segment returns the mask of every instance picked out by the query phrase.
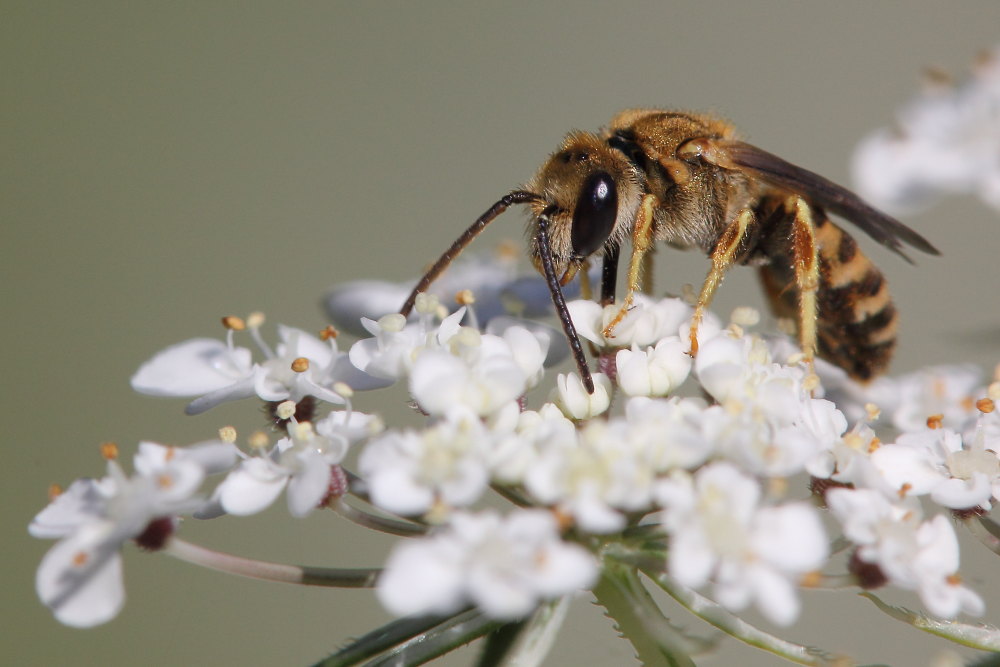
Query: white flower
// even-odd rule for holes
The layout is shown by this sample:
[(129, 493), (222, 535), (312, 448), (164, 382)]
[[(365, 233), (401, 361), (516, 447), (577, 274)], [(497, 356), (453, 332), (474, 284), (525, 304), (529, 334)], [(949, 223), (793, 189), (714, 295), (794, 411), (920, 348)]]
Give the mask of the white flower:
[(296, 517), (304, 517), (321, 504), (328, 494), (335, 466), (342, 461), (350, 444), (365, 435), (365, 425), (372, 419), (362, 413), (333, 413), (314, 428), (310, 422), (290, 422), (289, 436), (278, 441), (268, 454), (261, 456), (248, 457), (217, 487), (215, 495), (223, 510), (233, 515), (249, 515), (262, 511), (271, 505), (285, 489), (289, 512)]
[(563, 412), (569, 419), (580, 420), (588, 419), (603, 413), (610, 407), (612, 388), (610, 379), (602, 373), (592, 373), (592, 379), (594, 383), (594, 393), (589, 393), (586, 389), (580, 376), (576, 372), (557, 375), (556, 386), (550, 398)]
[(706, 422), (720, 450), (752, 472), (772, 476), (788, 476), (807, 468), (816, 475), (828, 470), (829, 460), (827, 454), (847, 428), (847, 421), (832, 402), (809, 397), (803, 386), (803, 369), (772, 364), (766, 343), (758, 338), (735, 337), (727, 333), (708, 340), (701, 349), (695, 362), (695, 369), (702, 386), (722, 405), (712, 409), (716, 416)]
[(708, 435), (706, 420), (710, 415), (703, 400), (694, 398), (659, 400), (637, 397), (626, 402), (624, 419), (627, 426), (628, 441), (639, 451), (643, 452), (645, 464), (658, 473), (668, 472), (675, 468), (692, 469), (705, 462), (715, 451), (716, 443)]
[(658, 501), (663, 507), (662, 522), (670, 537), (668, 568), (672, 576), (685, 585), (699, 587), (713, 579), (714, 599), (730, 609), (741, 610), (753, 602), (771, 622), (787, 626), (798, 617), (800, 605), (794, 587), (802, 576), (821, 567), (827, 557), (827, 543), (819, 517), (812, 507), (802, 502), (766, 507), (760, 505), (761, 490), (757, 482), (726, 462), (709, 464), (694, 475), (678, 472), (660, 483), (657, 490)]
[(925, 87), (925, 91), (897, 114), (897, 128), (879, 130), (862, 141), (857, 148), (853, 163), (854, 178), (859, 194), (880, 208), (893, 212), (906, 212), (924, 207), (944, 193), (972, 193), (991, 206), (1000, 210), (1000, 49), (994, 49), (977, 67), (971, 80), (959, 86), (934, 81)]
[(591, 586), (597, 577), (597, 565), (593, 556), (580, 546), (560, 540), (556, 519), (548, 512), (537, 510), (517, 510), (503, 517), (493, 512), (453, 515), (447, 525), (430, 537), (405, 541), (393, 551), (378, 582), (377, 595), (389, 611), (398, 615), (444, 614), (455, 612), (470, 602), (494, 619), (516, 619), (528, 615), (541, 600), (557, 598)]
[(465, 507), (478, 500), (489, 485), (487, 462), (491, 442), (490, 435), (476, 416), (464, 410), (453, 410), (446, 418), (421, 431), (389, 431), (370, 441), (359, 457), (359, 470), (368, 487), (373, 502), (384, 509), (403, 515), (426, 514), (437, 502), (449, 507)]
[(489, 424), (493, 440), (488, 455), (489, 466), (493, 477), (503, 483), (515, 484), (522, 483), (529, 470), (533, 470), (542, 450), (550, 448), (574, 448), (578, 443), (575, 423), (566, 417), (554, 404), (546, 403), (537, 411), (521, 411), (516, 403), (512, 403), (492, 417)]
[(144, 545), (157, 549), (173, 529), (173, 516), (192, 512), (204, 501), (195, 495), (207, 472), (201, 462), (210, 461), (215, 469), (236, 457), (231, 444), (207, 443), (189, 457), (183, 449), (143, 443), (143, 451), (138, 457), (137, 473), (129, 478), (114, 459), (108, 462), (108, 475), (100, 480), (78, 480), (37, 515), (28, 528), (33, 537), (61, 539), (43, 558), (36, 575), (36, 591), (60, 622), (77, 627), (88, 627), (106, 622), (119, 612), (124, 602), (120, 548), (125, 541), (142, 536)]
[[(354, 389), (371, 389), (388, 384), (362, 372), (351, 364), (346, 354), (338, 351), (334, 337), (326, 343), (299, 329), (278, 325), (280, 342), (275, 353), (260, 337), (256, 326), (249, 330), (265, 360), (254, 364), (250, 350), (233, 345), (234, 330), (229, 329), (225, 343), (210, 339), (193, 339), (168, 347), (143, 364), (131, 379), (133, 390), (150, 395), (176, 397), (198, 397), (186, 407), (187, 414), (198, 414), (226, 401), (236, 400), (256, 395), (266, 401), (302, 400), (305, 396), (312, 396), (331, 403), (340, 404), (345, 400), (332, 389), (336, 383), (343, 382)], [(306, 363), (293, 363), (304, 358)]]
[[(603, 306), (593, 301), (585, 300), (570, 301), (567, 305), (579, 336), (601, 347), (646, 347), (654, 345), (664, 337), (677, 335), (692, 313), (692, 308), (680, 299), (668, 298), (657, 300), (643, 294), (635, 294), (632, 308), (615, 327), (612, 337), (606, 338), (602, 332), (620, 312), (620, 303)], [(714, 316), (706, 319), (707, 327), (713, 328)]]
[(629, 396), (665, 396), (681, 385), (689, 374), (692, 363), (688, 350), (689, 344), (674, 336), (662, 338), (654, 347), (641, 350), (635, 345), (630, 349), (620, 350), (616, 355), (617, 376), (619, 387)]
[(843, 525), (845, 535), (859, 546), (857, 556), (863, 562), (877, 565), (891, 583), (905, 589), (917, 591), (923, 603), (934, 616), (951, 619), (963, 612), (978, 616), (984, 609), (983, 601), (974, 591), (962, 585), (958, 576), (959, 554), (958, 542), (950, 522), (943, 514), (928, 521), (923, 521), (919, 506), (915, 501), (907, 498), (893, 502), (874, 490), (837, 488), (826, 493), (827, 504)]
[(926, 429), (901, 435), (894, 445), (884, 445), (872, 454), (872, 463), (881, 473), (890, 487), (900, 493), (918, 495), (929, 494), (935, 502), (952, 509), (969, 509), (979, 507), (989, 511), (995, 486), (1000, 486), (1000, 460), (994, 452), (986, 450), (981, 443), (965, 449), (960, 434), (945, 428)]
[(524, 485), (533, 498), (542, 504), (556, 506), (563, 513), (573, 517), (582, 531), (603, 534), (621, 530), (627, 522), (623, 512), (647, 509), (651, 505), (652, 489), (655, 473), (641, 451), (637, 451), (627, 437), (626, 426), (622, 420), (607, 422), (596, 420), (585, 423), (575, 441), (564, 440), (557, 443), (548, 443), (538, 448), (538, 458), (525, 474)]

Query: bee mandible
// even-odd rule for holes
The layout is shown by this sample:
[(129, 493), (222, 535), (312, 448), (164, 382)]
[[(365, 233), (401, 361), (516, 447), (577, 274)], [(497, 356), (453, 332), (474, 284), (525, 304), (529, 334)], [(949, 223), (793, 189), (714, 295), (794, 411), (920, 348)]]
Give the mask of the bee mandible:
[(698, 353), (697, 327), (730, 266), (737, 264), (756, 266), (773, 312), (780, 317), (797, 317), (799, 340), (805, 362), (811, 367), (816, 353), (864, 382), (885, 371), (896, 343), (897, 314), (882, 274), (860, 250), (853, 238), (827, 218), (827, 210), (853, 223), (868, 235), (906, 259), (904, 243), (930, 255), (939, 253), (923, 236), (874, 208), (843, 187), (739, 139), (732, 124), (706, 114), (636, 108), (619, 113), (601, 133), (571, 132), (525, 186), (506, 194), (469, 227), (421, 278), (400, 311), (408, 316), (416, 298), (489, 223), (514, 204), (526, 204), (529, 210), (529, 254), (534, 265), (544, 277), (586, 389), (593, 393), (593, 380), (561, 290), (591, 259), (602, 258), (601, 304), (614, 304), (620, 248), (627, 240), (631, 242), (627, 293), (616, 316), (603, 331), (607, 338), (628, 311), (649, 270), (655, 241), (704, 251), (712, 262), (695, 304), (689, 334), (691, 355)]

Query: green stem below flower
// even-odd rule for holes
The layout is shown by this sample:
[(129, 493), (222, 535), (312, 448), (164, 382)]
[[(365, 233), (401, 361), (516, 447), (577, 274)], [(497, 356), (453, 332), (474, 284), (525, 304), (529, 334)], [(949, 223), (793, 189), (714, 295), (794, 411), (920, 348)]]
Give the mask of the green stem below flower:
[(285, 583), (343, 588), (373, 588), (381, 571), (377, 568), (323, 568), (292, 565), (268, 562), (245, 558), (209, 549), (172, 536), (161, 551), (189, 563), (227, 573), (261, 580)]

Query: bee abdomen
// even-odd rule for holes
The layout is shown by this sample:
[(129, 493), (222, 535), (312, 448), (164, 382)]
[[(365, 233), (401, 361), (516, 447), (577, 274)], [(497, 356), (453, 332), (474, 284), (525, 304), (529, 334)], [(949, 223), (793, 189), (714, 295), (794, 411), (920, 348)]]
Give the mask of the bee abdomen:
[[(819, 356), (842, 368), (852, 377), (861, 381), (871, 380), (886, 370), (895, 347), (898, 317), (884, 276), (861, 251), (854, 239), (823, 216), (817, 216), (815, 233), (818, 244), (819, 266), (819, 282), (817, 292), (817, 349)], [(787, 259), (773, 258), (772, 262), (762, 268), (761, 277), (777, 315), (794, 315), (798, 308), (798, 293)]]

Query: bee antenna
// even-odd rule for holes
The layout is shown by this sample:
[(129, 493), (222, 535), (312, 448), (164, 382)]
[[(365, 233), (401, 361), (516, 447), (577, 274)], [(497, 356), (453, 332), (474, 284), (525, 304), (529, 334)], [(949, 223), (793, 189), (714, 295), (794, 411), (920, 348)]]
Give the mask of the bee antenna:
[(485, 228), (488, 224), (513, 205), (544, 200), (541, 196), (531, 192), (520, 190), (515, 190), (505, 195), (484, 213), (467, 229), (462, 233), (421, 278), (400, 310), (401, 315), (408, 316), (414, 305), (418, 293), (425, 292), (428, 288), (452, 262)]
[(580, 340), (567, 307), (560, 283), (554, 268), (548, 233), (549, 221), (547, 215), (543, 214), (537, 220), (537, 240), (540, 252), (540, 258), (546, 282), (563, 329), (579, 371), (584, 386), (589, 394), (594, 394), (595, 387)]

